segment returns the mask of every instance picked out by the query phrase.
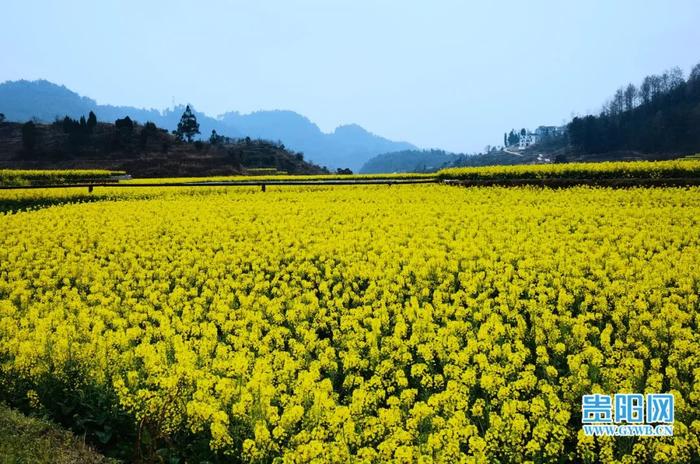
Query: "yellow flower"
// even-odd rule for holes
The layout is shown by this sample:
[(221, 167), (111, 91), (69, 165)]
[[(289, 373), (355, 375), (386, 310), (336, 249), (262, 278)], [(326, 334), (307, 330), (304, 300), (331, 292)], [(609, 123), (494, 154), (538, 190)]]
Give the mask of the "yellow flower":
[[(579, 462), (631, 461), (686, 462), (699, 453), (700, 405), (700, 336), (696, 329), (700, 282), (700, 188), (617, 189), (457, 188), (442, 185), (299, 187), (270, 188), (265, 194), (248, 188), (100, 189), (103, 201), (79, 202), (86, 194), (73, 191), (0, 191), (0, 203), (65, 199), (68, 204), (0, 215), (0, 395), (11, 394), (41, 412), (48, 382), (84, 381), (105, 393), (164, 442), (211, 434), (210, 449), (243, 462), (510, 462), (573, 460)], [(667, 389), (677, 398), (674, 440), (638, 440), (632, 448), (621, 441), (586, 437), (579, 426), (581, 394), (626, 392), (653, 393)], [(459, 176), (607, 174), (602, 167), (556, 166), (460, 170)], [(657, 165), (636, 164), (629, 169), (678, 172), (681, 161)]]

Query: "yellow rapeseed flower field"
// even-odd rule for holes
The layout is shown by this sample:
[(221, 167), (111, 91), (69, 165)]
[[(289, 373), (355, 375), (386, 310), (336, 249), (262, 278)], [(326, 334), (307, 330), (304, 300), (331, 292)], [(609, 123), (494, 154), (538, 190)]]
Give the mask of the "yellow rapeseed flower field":
[[(40, 411), (66, 402), (51, 382), (69, 384), (79, 378), (127, 414), (143, 448), (203, 442), (211, 456), (247, 462), (386, 462), (409, 463), (555, 462), (682, 463), (700, 455), (700, 188), (620, 189), (463, 188), (438, 185), (406, 186), (299, 187), (235, 188), (104, 189), (99, 201), (86, 202), (85, 192), (0, 192), (0, 202), (44, 201), (43, 208), (0, 214), (0, 397), (26, 398), (26, 406)], [(581, 432), (581, 395), (599, 392), (672, 392), (676, 402), (673, 438), (592, 438)], [(79, 203), (47, 206), (51, 202), (73, 199)]]
[(700, 160), (693, 158), (659, 161), (633, 161), (587, 162), (552, 164), (529, 164), (447, 168), (438, 172), (438, 177), (445, 179), (479, 180), (536, 179), (578, 179), (589, 180), (612, 179), (657, 179), (680, 178), (700, 178)]

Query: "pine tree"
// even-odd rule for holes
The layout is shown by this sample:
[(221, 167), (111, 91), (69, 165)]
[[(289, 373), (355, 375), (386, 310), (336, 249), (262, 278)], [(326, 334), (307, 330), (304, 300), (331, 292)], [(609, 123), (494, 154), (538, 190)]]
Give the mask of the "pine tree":
[(223, 143), (224, 137), (217, 134), (216, 130), (212, 130), (212, 132), (209, 141), (211, 145), (219, 145)]
[(90, 110), (89, 115), (87, 121), (87, 128), (89, 132), (93, 132), (93, 131), (97, 124), (97, 119), (95, 113), (91, 111)]
[(193, 138), (196, 134), (200, 134), (199, 128), (199, 124), (189, 105), (187, 105), (185, 110), (182, 115), (176, 130), (172, 133), (180, 140), (187, 139), (187, 143), (191, 143)]

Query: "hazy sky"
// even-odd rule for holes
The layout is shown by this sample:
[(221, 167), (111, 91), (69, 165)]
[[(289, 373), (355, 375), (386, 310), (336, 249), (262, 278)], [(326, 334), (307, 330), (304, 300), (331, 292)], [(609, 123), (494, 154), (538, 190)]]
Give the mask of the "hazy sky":
[(700, 1), (696, 0), (476, 1), (292, 0), (219, 1), (139, 0), (62, 1), (2, 0), (0, 24), (0, 81), (45, 78), (104, 103), (163, 109), (177, 103), (191, 102), (199, 110), (214, 115), (230, 110), (291, 109), (307, 116), (327, 132), (344, 123), (358, 123), (371, 131), (390, 138), (410, 141), (421, 147), (439, 147), (456, 151), (476, 151), (488, 144), (500, 144), (505, 128), (563, 123), (574, 112), (596, 111), (618, 86), (678, 64), (686, 74), (700, 59)]

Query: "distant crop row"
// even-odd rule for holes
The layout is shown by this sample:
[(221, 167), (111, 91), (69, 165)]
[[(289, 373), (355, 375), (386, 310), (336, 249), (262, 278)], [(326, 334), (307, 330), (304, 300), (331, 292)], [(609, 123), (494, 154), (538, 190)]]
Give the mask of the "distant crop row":
[(614, 179), (659, 179), (682, 178), (700, 178), (700, 160), (694, 159), (681, 159), (683, 160), (616, 162), (582, 163), (548, 164), (450, 168), (439, 171), (437, 176), (441, 179), (480, 180), (550, 179), (572, 179), (583, 180)]
[(0, 186), (19, 186), (42, 185), (51, 185), (90, 181), (104, 181), (110, 179), (111, 177), (126, 174), (121, 171), (97, 170), (83, 170), (0, 170)]

